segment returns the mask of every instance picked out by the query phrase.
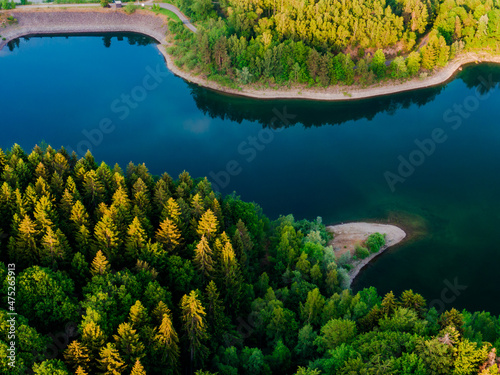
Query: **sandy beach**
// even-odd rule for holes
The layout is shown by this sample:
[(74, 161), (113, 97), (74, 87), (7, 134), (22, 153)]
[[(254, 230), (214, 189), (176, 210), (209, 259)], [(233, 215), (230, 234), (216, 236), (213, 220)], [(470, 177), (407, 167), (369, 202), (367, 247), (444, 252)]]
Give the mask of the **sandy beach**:
[(167, 30), (167, 17), (143, 10), (139, 10), (129, 16), (121, 10), (111, 9), (101, 9), (95, 8), (23, 9), (18, 9), (11, 11), (4, 11), (18, 19), (18, 23), (8, 26), (0, 31), (1, 36), (7, 40), (0, 40), (0, 49), (6, 45), (10, 40), (29, 35), (45, 35), (65, 33), (116, 32), (135, 32), (147, 35), (155, 39), (159, 42), (158, 48), (165, 58), (168, 68), (176, 75), (190, 82), (218, 91), (230, 94), (261, 99), (303, 99), (329, 101), (340, 101), (361, 99), (392, 94), (426, 88), (442, 84), (453, 78), (454, 74), (464, 65), (483, 62), (500, 63), (500, 56), (494, 56), (487, 53), (466, 53), (456, 58), (445, 67), (437, 70), (425, 78), (416, 78), (402, 83), (395, 81), (384, 82), (365, 88), (360, 88), (356, 86), (333, 86), (326, 88), (312, 88), (298, 87), (274, 89), (258, 89), (248, 86), (239, 90), (226, 87), (207, 79), (201, 75), (196, 75), (185, 71), (175, 65), (172, 57), (165, 51), (169, 43), (166, 36)]
[(406, 238), (406, 233), (399, 227), (392, 225), (374, 223), (358, 222), (342, 224), (326, 227), (330, 231), (334, 234), (334, 238), (329, 245), (332, 245), (336, 255), (340, 255), (348, 251), (353, 253), (355, 245), (363, 242), (372, 234), (377, 232), (386, 235), (386, 244), (376, 253), (372, 254), (366, 258), (355, 262), (354, 267), (349, 273), (349, 287), (364, 266), (366, 266), (369, 262), (382, 253), (388, 248), (397, 244)]

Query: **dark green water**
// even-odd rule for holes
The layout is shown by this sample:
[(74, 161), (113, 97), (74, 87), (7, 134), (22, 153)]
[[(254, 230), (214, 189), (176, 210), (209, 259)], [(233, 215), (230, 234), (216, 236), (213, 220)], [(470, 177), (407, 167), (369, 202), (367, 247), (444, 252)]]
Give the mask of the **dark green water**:
[[(298, 218), (322, 216), (326, 224), (373, 218), (386, 219), (396, 217), (426, 227), (426, 236), (389, 251), (381, 256), (361, 274), (354, 286), (355, 290), (373, 284), (382, 293), (410, 288), (421, 293), (430, 301), (444, 298), (444, 306), (500, 312), (499, 288), (500, 236), (499, 160), (500, 156), (499, 92), (500, 68), (484, 65), (467, 68), (453, 81), (443, 87), (388, 97), (348, 103), (330, 103), (303, 101), (261, 101), (225, 96), (193, 86), (167, 72), (155, 45), (142, 38), (123, 36), (119, 39), (99, 36), (33, 38), (0, 50), (0, 147), (7, 148), (17, 142), (27, 150), (43, 140), (54, 146), (63, 146), (81, 153), (89, 147), (97, 159), (110, 164), (145, 163), (154, 174), (166, 171), (175, 176), (185, 169), (195, 176), (210, 176), (223, 193), (235, 191), (244, 199), (258, 202), (270, 217), (292, 213)], [(401, 157), (407, 161), (411, 155), (417, 166), (391, 189), (386, 181), (385, 172), (397, 173)], [(419, 152), (415, 142), (431, 138), (433, 134), (440, 143), (428, 147), (428, 155)], [(445, 290), (447, 281), (468, 287), (454, 294)], [(490, 88), (481, 84), (480, 77), (494, 81)], [(459, 117), (449, 111), (462, 111)]]

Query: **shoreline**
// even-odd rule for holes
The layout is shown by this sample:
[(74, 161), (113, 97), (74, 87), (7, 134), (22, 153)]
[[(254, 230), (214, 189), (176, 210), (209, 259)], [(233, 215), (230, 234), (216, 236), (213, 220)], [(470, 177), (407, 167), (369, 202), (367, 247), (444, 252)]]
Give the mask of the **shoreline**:
[[(400, 243), (404, 240), (408, 238), (407, 233), (399, 227), (394, 225), (363, 222), (354, 222), (349, 223), (327, 226), (327, 230), (333, 233), (335, 237), (329, 244), (333, 246), (336, 254), (340, 250), (340, 253), (346, 252), (342, 249), (335, 249), (336, 244), (349, 242), (353, 243), (362, 242), (371, 234), (378, 232), (382, 234), (386, 234), (386, 242), (377, 253), (372, 253), (366, 258), (354, 262), (353, 267), (349, 272), (349, 281), (348, 288), (350, 289), (353, 282), (360, 272), (366, 266), (375, 258), (380, 255), (388, 249)], [(347, 249), (348, 252), (353, 249)]]
[[(171, 45), (167, 40), (167, 20), (166, 16), (157, 15), (149, 11), (139, 10), (129, 16), (121, 10), (92, 8), (42, 9), (15, 9), (11, 11), (1, 11), (1, 13), (9, 13), (19, 20), (19, 24), (11, 25), (0, 31), (0, 35), (7, 40), (0, 40), (0, 51), (9, 41), (25, 36), (89, 33), (132, 32), (147, 35), (158, 41), (157, 48), (164, 58), (168, 69), (174, 74), (191, 83), (225, 94), (265, 100), (278, 99), (300, 99), (324, 101), (344, 101), (365, 99), (428, 88), (441, 85), (451, 80), (462, 67), (474, 63), (500, 63), (500, 56), (493, 56), (486, 52), (476, 53), (469, 52), (462, 55), (449, 62), (447, 66), (439, 69), (426, 78), (415, 78), (402, 83), (393, 81), (365, 88), (361, 88), (353, 86), (332, 86), (324, 89), (320, 88), (304, 88), (298, 87), (287, 89), (258, 89), (246, 87), (239, 90), (226, 87), (195, 74), (184, 71), (175, 65), (173, 58), (165, 49)], [(88, 16), (92, 13), (98, 17)]]

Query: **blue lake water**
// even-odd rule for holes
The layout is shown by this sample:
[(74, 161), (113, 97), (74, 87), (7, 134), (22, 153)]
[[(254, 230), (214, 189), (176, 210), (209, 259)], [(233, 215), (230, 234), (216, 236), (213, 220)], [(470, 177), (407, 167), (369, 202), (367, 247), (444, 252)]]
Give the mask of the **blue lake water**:
[(27, 150), (43, 140), (54, 147), (63, 146), (82, 155), (89, 147), (96, 158), (110, 164), (145, 163), (153, 174), (165, 171), (174, 176), (187, 169), (193, 177), (206, 176), (224, 193), (235, 191), (245, 200), (258, 202), (269, 217), (292, 213), (297, 219), (321, 216), (326, 223), (371, 219), (398, 221), (413, 233), (412, 240), (385, 253), (364, 270), (353, 286), (357, 289), (374, 284), (381, 293), (410, 289), (423, 294), (436, 307), (491, 311), (500, 314), (499, 292), (500, 275), (496, 270), (500, 260), (500, 207), (499, 188), (500, 128), (498, 120), (500, 67), (480, 65), (467, 68), (454, 80), (443, 87), (356, 102), (334, 103), (294, 100), (262, 101), (223, 95), (190, 84), (168, 72), (156, 47), (147, 38), (125, 34), (112, 36), (77, 36), (22, 39), (0, 51), (0, 147), (8, 148), (17, 143)]

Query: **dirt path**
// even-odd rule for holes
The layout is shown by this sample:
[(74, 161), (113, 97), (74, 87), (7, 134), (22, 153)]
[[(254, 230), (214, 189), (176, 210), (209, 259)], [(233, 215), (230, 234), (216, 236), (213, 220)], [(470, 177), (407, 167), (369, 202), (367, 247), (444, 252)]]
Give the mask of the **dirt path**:
[(386, 244), (377, 253), (373, 254), (362, 260), (355, 261), (354, 267), (349, 273), (350, 280), (349, 287), (362, 268), (368, 264), (373, 259), (385, 251), (386, 249), (399, 243), (406, 238), (406, 233), (399, 227), (392, 225), (373, 223), (357, 222), (359, 223), (350, 223), (331, 226), (326, 229), (334, 233), (334, 238), (331, 243), (337, 257), (349, 251), (354, 254), (355, 245), (363, 243), (370, 235), (377, 232), (386, 235)]

